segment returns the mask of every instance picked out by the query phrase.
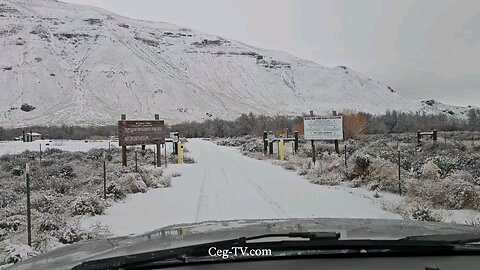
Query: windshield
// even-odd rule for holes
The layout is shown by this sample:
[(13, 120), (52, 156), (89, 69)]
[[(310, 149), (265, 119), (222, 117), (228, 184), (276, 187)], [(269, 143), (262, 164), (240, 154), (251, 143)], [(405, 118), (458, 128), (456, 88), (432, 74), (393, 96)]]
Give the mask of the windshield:
[[(95, 252), (117, 256), (258, 235), (297, 232), (338, 233), (340, 239), (396, 239), (427, 234), (475, 233), (480, 225), (480, 68), (478, 60), (480, 5), (475, 1), (453, 1), (455, 5), (433, 1), (393, 1), (387, 4), (376, 1), (278, 1), (193, 0), (175, 1), (0, 0), (0, 211), (0, 269), (43, 255), (58, 258), (78, 251), (85, 261)], [(117, 253), (106, 252), (115, 246)]]

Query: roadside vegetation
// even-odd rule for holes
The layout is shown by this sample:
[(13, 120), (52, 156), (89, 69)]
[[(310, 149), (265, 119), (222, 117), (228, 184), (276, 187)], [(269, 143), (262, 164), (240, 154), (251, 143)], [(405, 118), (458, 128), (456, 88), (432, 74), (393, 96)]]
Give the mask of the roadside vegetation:
[[(377, 198), (386, 192), (403, 196), (405, 199), (394, 205), (386, 205), (387, 210), (398, 213), (406, 219), (429, 221), (443, 221), (444, 217), (441, 210), (480, 210), (480, 132), (441, 132), (437, 142), (424, 138), (421, 144), (417, 144), (416, 133), (373, 135), (356, 135), (356, 139), (350, 139), (340, 143), (341, 154), (337, 154), (332, 142), (315, 142), (317, 163), (313, 164), (311, 146), (309, 141), (300, 140), (298, 153), (292, 154), (290, 143), (286, 145), (287, 153), (285, 162), (278, 160), (278, 152), (275, 144), (273, 155), (264, 155), (262, 138), (249, 136), (234, 138), (218, 138), (213, 141), (220, 145), (239, 147), (243, 154), (256, 159), (269, 160), (274, 163), (305, 177), (311, 183), (331, 186), (342, 185), (354, 188), (363, 187), (373, 192)], [(468, 224), (478, 225), (478, 220), (464, 220)], [(398, 148), (400, 149), (400, 182), (399, 177)], [(477, 142), (471, 140), (471, 138), (478, 138)], [(345, 156), (345, 143), (348, 151)]]
[[(178, 177), (178, 173), (174, 175), (164, 175), (162, 168), (154, 168), (153, 164), (154, 152), (148, 149), (138, 152), (138, 171), (136, 171), (133, 150), (129, 150), (128, 157), (128, 167), (123, 167), (121, 163), (121, 152), (118, 147), (110, 150), (100, 149), (92, 149), (87, 152), (69, 152), (56, 149), (48, 149), (42, 153), (41, 163), (39, 157), (39, 152), (26, 151), (20, 154), (8, 155), (0, 155), (0, 265), (15, 263), (64, 245), (101, 236), (109, 236), (109, 229), (99, 224), (84, 224), (85, 217), (105, 214), (105, 210), (113, 203), (124, 200), (128, 194), (145, 192), (151, 188), (166, 188), (170, 186), (172, 177)], [(25, 165), (28, 161), (32, 164), (30, 176), (32, 228), (32, 246), (27, 246), (26, 187)], [(106, 201), (103, 192), (103, 169), (104, 153), (107, 157), (106, 174)], [(178, 162), (175, 155), (169, 155), (169, 164)], [(190, 163), (195, 161), (187, 156), (185, 162)]]

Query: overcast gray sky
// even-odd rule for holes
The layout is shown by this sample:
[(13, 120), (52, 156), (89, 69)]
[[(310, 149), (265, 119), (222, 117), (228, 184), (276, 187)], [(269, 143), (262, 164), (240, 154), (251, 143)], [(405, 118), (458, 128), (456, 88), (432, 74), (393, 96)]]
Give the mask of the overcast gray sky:
[(389, 84), (403, 96), (416, 99), (434, 98), (443, 102), (458, 105), (480, 105), (480, 0), (423, 0), (419, 1), (409, 0), (386, 1), (382, 0), (184, 0), (65, 0), (63, 1), (97, 6), (128, 17), (147, 20), (168, 22), (192, 28), (207, 33), (228, 37), (254, 46), (285, 51), (302, 58), (309, 59), (326, 66), (346, 65), (369, 76)]

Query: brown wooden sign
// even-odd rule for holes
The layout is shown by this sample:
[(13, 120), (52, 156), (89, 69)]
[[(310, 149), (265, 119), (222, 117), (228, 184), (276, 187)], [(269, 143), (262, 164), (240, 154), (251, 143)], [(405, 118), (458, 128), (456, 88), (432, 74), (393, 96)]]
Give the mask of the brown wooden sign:
[(139, 145), (158, 144), (163, 144), (165, 141), (165, 128), (163, 120), (131, 120), (127, 121), (126, 120), (122, 121), (118, 121), (118, 128), (119, 146)]

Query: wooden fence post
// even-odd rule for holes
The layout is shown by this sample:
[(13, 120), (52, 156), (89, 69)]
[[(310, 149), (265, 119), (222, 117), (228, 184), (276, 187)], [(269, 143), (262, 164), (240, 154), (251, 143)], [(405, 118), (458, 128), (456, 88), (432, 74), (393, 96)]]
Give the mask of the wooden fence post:
[(299, 145), (299, 135), (298, 131), (295, 131), (294, 134), (294, 152), (297, 153)]
[[(126, 146), (122, 146), (122, 164), (125, 168), (127, 165), (127, 151)], [(124, 121), (126, 120), (126, 114), (121, 114), (121, 120)]]
[(162, 145), (164, 145), (164, 149), (165, 163), (165, 167), (167, 167), (168, 161), (167, 153), (166, 142)]
[(135, 153), (134, 151), (135, 155), (135, 172), (138, 172), (138, 160), (137, 151), (135, 147)]
[(26, 167), (26, 185), (27, 205), (27, 241), (29, 246), (31, 246), (31, 213), (30, 194), (30, 164), (31, 163), (27, 162)]
[(398, 183), (399, 191), (399, 195), (402, 195), (401, 184), (401, 157), (400, 146), (399, 143), (397, 148), (398, 150)]
[[(314, 140), (311, 140), (312, 155), (312, 159), (314, 166), (316, 162), (316, 158), (315, 147)], [(314, 115), (314, 113), (312, 109), (310, 112), (310, 116), (313, 117)]]
[[(157, 143), (156, 145), (156, 149), (157, 151), (156, 150), (157, 167), (161, 167), (161, 154), (160, 143)], [(155, 114), (155, 120), (159, 120), (159, 114)]]
[(103, 186), (104, 200), (106, 200), (107, 199), (106, 194), (106, 163), (107, 157), (106, 152), (104, 152), (103, 159)]
[(263, 151), (264, 155), (267, 155), (268, 143), (268, 136), (267, 131), (264, 131), (263, 136)]

